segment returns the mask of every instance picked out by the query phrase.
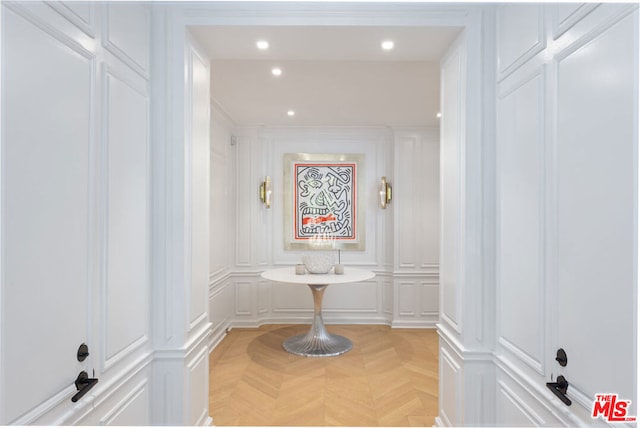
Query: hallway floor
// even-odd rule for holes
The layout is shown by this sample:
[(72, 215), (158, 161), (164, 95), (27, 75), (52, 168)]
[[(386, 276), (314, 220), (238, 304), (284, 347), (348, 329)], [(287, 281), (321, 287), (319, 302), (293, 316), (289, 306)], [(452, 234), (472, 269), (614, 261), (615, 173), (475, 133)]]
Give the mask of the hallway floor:
[(210, 411), (214, 425), (229, 426), (432, 426), (438, 410), (438, 338), (436, 330), (418, 329), (392, 329), (388, 326), (370, 325), (327, 325), (328, 332), (349, 337), (354, 345), (352, 350), (338, 357), (307, 358), (289, 354), (282, 349), (282, 343), (287, 337), (308, 332), (309, 325), (268, 325), (255, 329), (232, 329), (210, 356)]

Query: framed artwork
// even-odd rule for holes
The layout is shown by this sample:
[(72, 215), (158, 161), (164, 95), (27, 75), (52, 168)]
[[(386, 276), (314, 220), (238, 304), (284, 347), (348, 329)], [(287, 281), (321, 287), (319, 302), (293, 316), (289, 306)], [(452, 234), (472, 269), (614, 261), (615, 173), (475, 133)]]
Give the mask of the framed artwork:
[(364, 173), (364, 154), (317, 154), (289, 153), (284, 155), (284, 228), (285, 250), (310, 249), (312, 243), (316, 242), (319, 238), (325, 242), (330, 242), (333, 249), (364, 250), (365, 246), (363, 201), (361, 190)]

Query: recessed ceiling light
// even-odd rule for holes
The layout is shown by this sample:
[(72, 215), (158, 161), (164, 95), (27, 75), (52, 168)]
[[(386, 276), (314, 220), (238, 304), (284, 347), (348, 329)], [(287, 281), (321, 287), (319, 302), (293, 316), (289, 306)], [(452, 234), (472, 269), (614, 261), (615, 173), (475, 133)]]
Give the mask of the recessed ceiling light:
[(436, 115), (437, 118), (441, 118), (442, 116), (441, 112), (438, 112)]
[(295, 111), (291, 110), (289, 110), (288, 112), (287, 110), (287, 115), (291, 117), (295, 115)]
[(269, 43), (265, 40), (260, 40), (256, 42), (256, 44), (257, 48), (261, 50), (267, 50), (269, 47)]
[(390, 40), (386, 40), (381, 43), (382, 50), (390, 50), (394, 48), (394, 42)]
[(274, 76), (278, 76), (282, 75), (282, 70), (280, 68), (276, 67), (273, 67), (271, 71)]

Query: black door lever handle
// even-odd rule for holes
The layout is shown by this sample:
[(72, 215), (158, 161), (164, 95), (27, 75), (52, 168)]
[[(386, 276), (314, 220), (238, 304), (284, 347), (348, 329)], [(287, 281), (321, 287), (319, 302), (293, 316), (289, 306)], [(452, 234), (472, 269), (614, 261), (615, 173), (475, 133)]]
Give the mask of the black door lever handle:
[(98, 378), (89, 378), (87, 373), (83, 370), (78, 376), (75, 382), (75, 386), (78, 391), (71, 399), (72, 402), (77, 402), (81, 398), (92, 388), (98, 383)]
[(569, 384), (563, 376), (558, 376), (557, 381), (553, 382), (546, 383), (547, 388), (551, 390), (565, 405), (570, 406), (572, 402), (566, 395)]

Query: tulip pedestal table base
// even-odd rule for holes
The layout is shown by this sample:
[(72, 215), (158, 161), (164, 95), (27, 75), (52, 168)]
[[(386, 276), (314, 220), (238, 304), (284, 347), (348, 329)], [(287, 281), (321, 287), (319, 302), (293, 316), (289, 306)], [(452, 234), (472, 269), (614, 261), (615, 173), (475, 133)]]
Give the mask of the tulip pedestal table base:
[(284, 341), (283, 348), (290, 353), (307, 357), (317, 357), (338, 356), (352, 349), (352, 343), (348, 338), (328, 333), (324, 324), (322, 316), (322, 300), (325, 289), (331, 284), (355, 282), (373, 278), (375, 274), (369, 271), (352, 268), (345, 268), (345, 274), (337, 275), (333, 273), (316, 275), (312, 274), (296, 275), (293, 267), (286, 268), (276, 269), (263, 272), (262, 277), (274, 281), (308, 285), (312, 293), (314, 302), (314, 314), (311, 327), (308, 333), (291, 337)]

